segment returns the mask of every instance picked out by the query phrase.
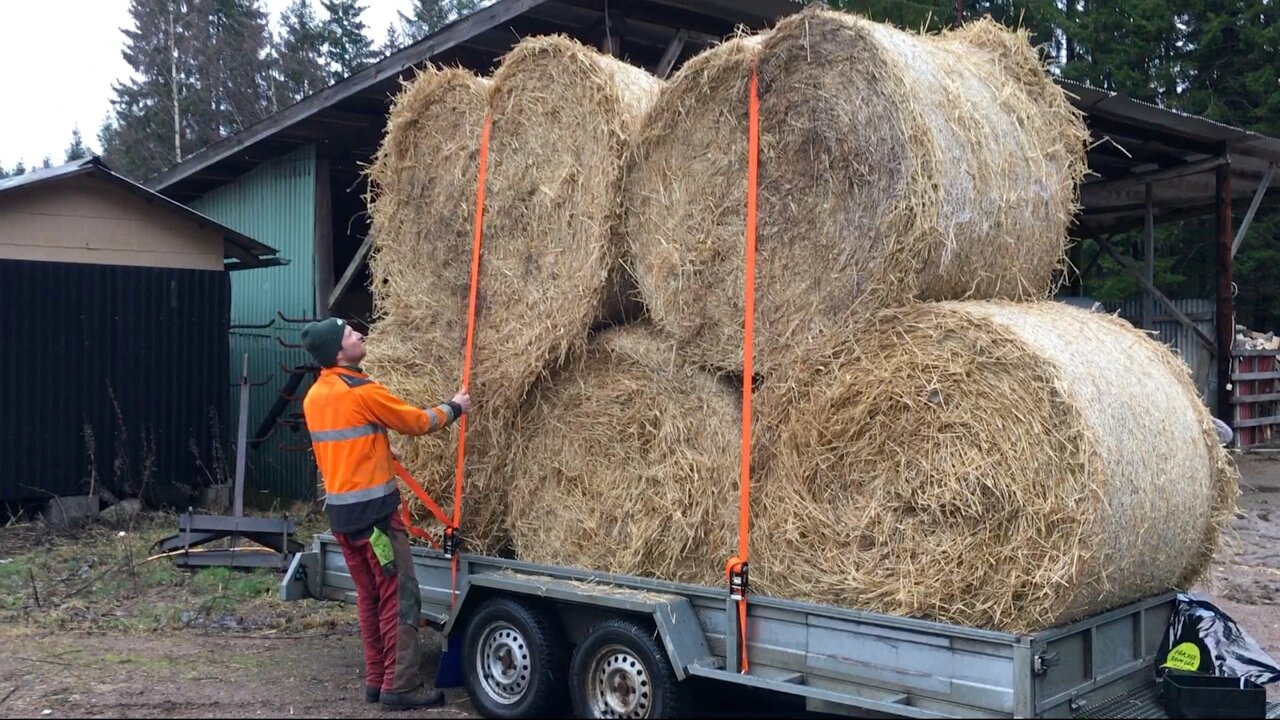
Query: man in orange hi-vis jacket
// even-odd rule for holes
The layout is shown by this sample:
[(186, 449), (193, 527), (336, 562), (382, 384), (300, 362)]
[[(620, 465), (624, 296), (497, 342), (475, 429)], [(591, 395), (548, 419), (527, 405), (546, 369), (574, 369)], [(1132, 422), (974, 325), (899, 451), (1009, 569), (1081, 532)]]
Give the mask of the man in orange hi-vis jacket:
[(358, 367), (365, 356), (364, 336), (338, 318), (307, 324), (301, 335), (303, 345), (322, 367), (320, 376), (304, 397), (303, 412), (326, 493), (325, 506), (332, 530), (341, 547), (357, 592), (357, 607), (364, 652), (366, 701), (394, 709), (430, 707), (444, 703), (443, 693), (421, 678), (421, 651), (418, 635), (420, 600), (407, 534), (397, 512), (400, 498), (387, 431), (417, 436), (445, 428), (470, 409), (470, 395), (461, 391), (452, 400), (423, 410), (404, 403)]

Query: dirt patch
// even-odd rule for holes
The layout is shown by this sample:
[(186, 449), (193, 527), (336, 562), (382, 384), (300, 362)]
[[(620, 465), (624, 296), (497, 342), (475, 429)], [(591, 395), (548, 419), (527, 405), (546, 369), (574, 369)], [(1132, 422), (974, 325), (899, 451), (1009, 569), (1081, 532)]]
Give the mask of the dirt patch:
[[(0, 657), (0, 697), (9, 696), (0, 707), (2, 717), (313, 717), (385, 717), (379, 706), (364, 703), (360, 640), (355, 630), (301, 636), (284, 634), (214, 635), (193, 631), (137, 636), (75, 632), (55, 634), (32, 628), (6, 628), (0, 631), (0, 640), (12, 650)], [(400, 713), (398, 717), (475, 717), (462, 689), (449, 689), (445, 707)]]

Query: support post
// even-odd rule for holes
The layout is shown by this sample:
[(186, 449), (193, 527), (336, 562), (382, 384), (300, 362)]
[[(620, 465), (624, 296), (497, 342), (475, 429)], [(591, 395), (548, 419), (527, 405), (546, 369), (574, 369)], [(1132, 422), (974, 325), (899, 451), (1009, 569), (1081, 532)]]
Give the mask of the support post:
[(1215, 338), (1211, 337), (1197, 326), (1186, 314), (1181, 312), (1169, 298), (1153, 285), (1148, 284), (1142, 272), (1131, 260), (1120, 253), (1110, 241), (1102, 237), (1096, 237), (1096, 241), (1121, 265), (1124, 270), (1137, 280), (1144, 289), (1165, 305), (1170, 314), (1198, 339), (1213, 353), (1218, 353), (1218, 344)]
[(242, 362), (242, 373), (240, 385), (239, 412), (236, 447), (236, 460), (234, 486), (233, 513), (234, 517), (243, 517), (244, 480), (247, 448), (247, 432), (249, 409), (250, 383), (249, 378), (249, 354), (244, 352)]
[(330, 160), (327, 147), (322, 144), (317, 147), (315, 172), (314, 225), (315, 250), (314, 255), (315, 293), (315, 302), (314, 315), (319, 318), (329, 317), (331, 306), (329, 300), (334, 288), (334, 265)]
[(1233, 415), (1230, 411), (1232, 392), (1231, 379), (1232, 353), (1235, 330), (1233, 294), (1233, 266), (1232, 247), (1233, 243), (1232, 222), (1230, 165), (1229, 161), (1216, 169), (1217, 251), (1216, 321), (1218, 346), (1217, 369), (1218, 388), (1216, 414), (1226, 422), (1233, 425)]
[(680, 29), (668, 45), (656, 69), (656, 73), (659, 78), (664, 79), (668, 77), (686, 42), (689, 36), (689, 31), (686, 29)]
[[(1144, 247), (1144, 275), (1147, 286), (1154, 287), (1154, 271), (1155, 267), (1154, 246), (1154, 228), (1152, 204), (1153, 185), (1148, 182), (1145, 186), (1145, 215), (1143, 241)], [(1154, 296), (1144, 288), (1142, 296), (1142, 326), (1144, 330), (1151, 330), (1154, 326)]]
[(1274, 163), (1270, 163), (1258, 187), (1240, 226), (1236, 232), (1231, 251), (1232, 257), (1237, 253), (1271, 182), (1275, 167)]

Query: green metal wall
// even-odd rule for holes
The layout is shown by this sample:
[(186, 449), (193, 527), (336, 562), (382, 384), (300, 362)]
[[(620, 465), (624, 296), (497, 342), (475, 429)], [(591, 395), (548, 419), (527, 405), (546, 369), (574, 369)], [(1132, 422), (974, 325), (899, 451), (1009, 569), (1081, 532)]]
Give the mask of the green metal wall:
[[(239, 383), (244, 352), (249, 354), (251, 382), (266, 382), (251, 389), (249, 432), (251, 438), (288, 379), (285, 369), (307, 362), (304, 350), (283, 347), (282, 343), (297, 345), (302, 324), (282, 321), (277, 312), (292, 320), (314, 317), (314, 248), (316, 163), (315, 146), (308, 146), (271, 161), (189, 204), (194, 209), (276, 249), (291, 262), (287, 266), (231, 272), (231, 295), (230, 382)], [(278, 425), (269, 439), (247, 453), (245, 506), (269, 507), (272, 503), (314, 498), (316, 485), (315, 467), (310, 452), (310, 440), (305, 431)], [(226, 426), (229, 438), (234, 439), (239, 405), (239, 388), (228, 386), (231, 396)], [(289, 403), (284, 414), (301, 413), (300, 399)], [(236, 328), (245, 325), (261, 325), (275, 321), (266, 329)], [(311, 382), (307, 380), (297, 394), (299, 399)]]

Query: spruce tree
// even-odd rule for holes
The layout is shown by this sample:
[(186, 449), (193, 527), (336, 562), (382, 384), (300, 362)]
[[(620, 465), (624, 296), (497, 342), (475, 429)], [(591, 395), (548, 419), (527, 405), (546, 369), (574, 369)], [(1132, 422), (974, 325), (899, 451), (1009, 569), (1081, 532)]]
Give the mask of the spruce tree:
[(274, 92), (278, 108), (283, 108), (315, 93), (328, 85), (328, 75), (325, 69), (326, 34), (324, 25), (317, 16), (309, 0), (293, 0), (281, 14), (281, 34), (275, 48), (277, 69), (280, 75), (280, 81)]
[(88, 147), (84, 144), (80, 129), (78, 125), (73, 128), (71, 144), (67, 148), (65, 152), (65, 162), (70, 162), (88, 157), (92, 154)]
[(326, 13), (324, 22), (325, 46), (325, 56), (328, 66), (328, 81), (335, 82), (351, 75), (374, 61), (378, 57), (373, 42), (366, 34), (366, 26), (361, 17), (365, 9), (357, 0), (321, 0), (321, 4)]

